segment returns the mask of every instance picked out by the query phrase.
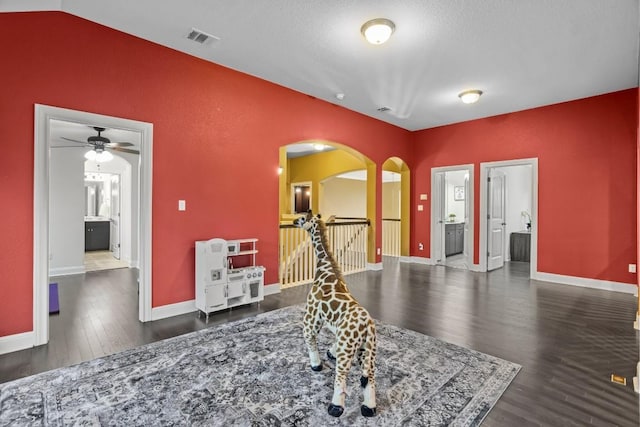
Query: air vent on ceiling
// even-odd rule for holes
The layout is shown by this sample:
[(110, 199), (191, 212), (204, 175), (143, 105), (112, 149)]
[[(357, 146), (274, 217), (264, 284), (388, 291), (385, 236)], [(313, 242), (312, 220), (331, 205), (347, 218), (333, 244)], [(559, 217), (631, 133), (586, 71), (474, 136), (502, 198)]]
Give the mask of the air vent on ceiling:
[(220, 38), (204, 32), (196, 28), (192, 28), (190, 32), (187, 36), (187, 38), (196, 42), (200, 44), (208, 44), (220, 40)]
[(380, 112), (387, 112), (391, 110), (391, 108), (386, 106), (385, 106), (378, 108), (377, 111)]

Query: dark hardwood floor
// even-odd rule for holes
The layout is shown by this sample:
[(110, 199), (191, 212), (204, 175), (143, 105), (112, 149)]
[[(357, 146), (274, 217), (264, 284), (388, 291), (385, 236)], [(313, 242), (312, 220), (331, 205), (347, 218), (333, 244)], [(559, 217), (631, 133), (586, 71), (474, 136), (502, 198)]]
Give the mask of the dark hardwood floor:
[[(523, 368), (484, 421), (484, 426), (639, 426), (640, 398), (633, 390), (632, 380), (639, 357), (639, 334), (633, 327), (637, 300), (631, 295), (535, 281), (528, 279), (528, 263), (509, 263), (502, 269), (488, 273), (477, 273), (449, 268), (400, 263), (385, 258), (383, 271), (358, 273), (347, 277), (351, 291), (376, 319), (522, 364)], [(109, 354), (144, 344), (305, 301), (308, 286), (285, 290), (279, 294), (267, 296), (261, 304), (241, 307), (211, 315), (208, 324), (194, 313), (143, 324), (137, 321), (137, 294), (134, 270), (120, 269), (59, 278), (60, 314), (50, 317), (50, 344), (0, 356), (0, 383)], [(628, 386), (623, 386), (609, 382), (612, 373), (626, 377)]]

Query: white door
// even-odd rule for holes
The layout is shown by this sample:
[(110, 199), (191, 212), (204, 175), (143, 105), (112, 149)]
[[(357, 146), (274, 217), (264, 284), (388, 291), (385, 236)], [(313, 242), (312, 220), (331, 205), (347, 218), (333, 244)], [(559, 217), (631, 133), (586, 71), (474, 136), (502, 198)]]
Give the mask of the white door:
[(492, 168), (489, 175), (488, 190), (488, 228), (487, 251), (487, 270), (492, 270), (503, 267), (505, 258), (505, 229), (506, 223), (505, 218), (506, 214), (505, 197), (506, 179), (505, 174)]
[(111, 198), (110, 202), (111, 206), (110, 223), (110, 248), (115, 259), (120, 259), (120, 181), (120, 176), (117, 174), (111, 174)]
[(436, 264), (444, 264), (446, 258), (445, 251), (445, 240), (446, 236), (445, 231), (445, 216), (446, 198), (445, 185), (445, 173), (434, 173), (433, 195), (434, 206), (433, 231), (432, 235), (433, 241), (433, 250), (432, 257), (436, 262)]

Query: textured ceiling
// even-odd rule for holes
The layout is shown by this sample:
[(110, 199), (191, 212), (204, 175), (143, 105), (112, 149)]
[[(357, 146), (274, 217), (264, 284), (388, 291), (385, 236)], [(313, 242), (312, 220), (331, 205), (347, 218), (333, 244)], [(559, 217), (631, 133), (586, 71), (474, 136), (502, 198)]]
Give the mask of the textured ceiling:
[[(313, 96), (409, 130), (417, 130), (577, 99), (638, 86), (638, 0), (372, 0), (368, 1), (312, 0), (193, 0), (189, 1), (147, 0), (24, 0), (0, 1), (0, 11), (27, 10), (61, 10)], [(384, 16), (395, 22), (396, 30), (387, 44), (376, 46), (367, 44), (359, 31), (365, 21)], [(193, 26), (220, 39), (208, 45), (199, 45), (185, 38)], [(456, 97), (460, 91), (472, 88), (480, 89), (485, 93), (477, 104), (465, 105)], [(377, 112), (378, 107), (390, 107), (390, 112)], [(341, 102), (334, 96), (338, 93), (346, 94)]]

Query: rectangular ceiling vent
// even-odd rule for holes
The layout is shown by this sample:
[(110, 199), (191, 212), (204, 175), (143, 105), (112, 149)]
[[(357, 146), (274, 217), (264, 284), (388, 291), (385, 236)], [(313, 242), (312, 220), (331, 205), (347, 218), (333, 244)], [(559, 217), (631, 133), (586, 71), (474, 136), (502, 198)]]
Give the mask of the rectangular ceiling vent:
[(391, 111), (391, 108), (386, 106), (385, 106), (378, 108), (377, 111), (380, 112), (386, 112)]
[(187, 38), (196, 42), (203, 45), (212, 43), (212, 42), (220, 40), (220, 38), (204, 32), (196, 28), (192, 28), (190, 32), (187, 36)]

